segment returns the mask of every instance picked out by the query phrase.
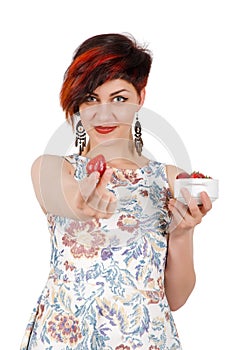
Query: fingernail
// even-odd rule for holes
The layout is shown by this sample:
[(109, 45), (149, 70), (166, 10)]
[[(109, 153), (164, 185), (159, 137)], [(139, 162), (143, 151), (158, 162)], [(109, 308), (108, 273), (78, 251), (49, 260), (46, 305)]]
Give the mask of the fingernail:
[(106, 169), (105, 173), (109, 178), (111, 176), (113, 171), (111, 170), (113, 169)]
[(95, 180), (98, 180), (100, 176), (100, 175), (98, 171), (94, 171), (91, 175)]

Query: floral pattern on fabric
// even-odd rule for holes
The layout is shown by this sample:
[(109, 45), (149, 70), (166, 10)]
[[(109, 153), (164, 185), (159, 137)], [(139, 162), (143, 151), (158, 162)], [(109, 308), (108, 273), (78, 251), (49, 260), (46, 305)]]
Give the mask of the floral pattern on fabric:
[[(21, 350), (173, 350), (181, 350), (181, 346), (172, 315), (164, 292), (164, 273), (167, 250), (167, 229), (170, 219), (167, 203), (170, 194), (166, 176), (165, 165), (151, 160), (148, 165), (142, 168), (133, 170), (114, 169), (108, 189), (114, 193), (118, 199), (117, 212), (109, 219), (95, 219), (83, 222), (47, 213), (48, 228), (51, 238), (51, 268), (47, 282), (32, 314), (21, 345)], [(85, 168), (88, 158), (74, 155), (66, 158), (75, 166), (75, 177), (78, 181), (87, 175)]]
[(48, 323), (48, 332), (51, 336), (53, 338), (59, 343), (59, 342), (71, 345), (75, 345), (79, 342), (77, 341), (82, 338), (82, 336), (80, 332), (79, 324), (78, 320), (73, 317), (74, 316), (67, 315), (63, 315), (58, 313), (54, 315), (52, 319)]

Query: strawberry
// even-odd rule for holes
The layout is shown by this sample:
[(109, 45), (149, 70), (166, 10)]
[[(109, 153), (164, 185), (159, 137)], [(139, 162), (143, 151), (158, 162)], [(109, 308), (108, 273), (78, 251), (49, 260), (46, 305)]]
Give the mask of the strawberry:
[(205, 176), (204, 174), (197, 171), (194, 171), (190, 174), (189, 174), (185, 172), (183, 172), (177, 175), (176, 178), (176, 179), (189, 178), (206, 178), (211, 179), (213, 178), (209, 176)]
[(190, 178), (190, 175), (186, 172), (181, 172), (183, 173), (179, 173), (176, 177), (176, 179), (189, 178)]
[(191, 173), (190, 177), (193, 178), (205, 178), (207, 177), (203, 174), (199, 172), (194, 171), (194, 172)]
[(88, 175), (90, 175), (92, 172), (97, 171), (101, 174), (99, 175), (102, 176), (106, 168), (106, 161), (103, 155), (99, 154), (88, 162), (86, 166), (86, 170)]

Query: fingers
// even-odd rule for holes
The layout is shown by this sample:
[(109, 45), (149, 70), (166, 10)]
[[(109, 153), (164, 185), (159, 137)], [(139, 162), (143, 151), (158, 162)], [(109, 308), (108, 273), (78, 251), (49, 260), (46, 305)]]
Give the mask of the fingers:
[[(100, 200), (97, 207), (95, 207), (95, 217), (100, 218), (106, 219), (111, 217), (114, 213), (116, 209), (117, 201), (114, 195), (110, 195), (112, 194), (110, 193), (107, 195), (103, 195)], [(91, 203), (91, 207), (93, 204), (94, 203)]]
[(168, 207), (172, 214), (172, 221), (170, 225), (170, 231), (173, 231), (175, 228), (180, 227), (182, 228), (187, 226), (187, 216), (188, 208), (181, 202), (177, 200), (173, 199), (172, 198), (169, 202)]
[(201, 205), (200, 210), (203, 216), (207, 214), (208, 211), (212, 209), (212, 203), (207, 193), (206, 192), (202, 192), (201, 191), (200, 196), (202, 203), (202, 207)]
[(99, 182), (97, 186), (95, 191), (92, 196), (93, 198), (91, 202), (91, 205), (95, 205), (94, 206), (98, 212), (99, 217), (108, 218), (115, 212), (116, 206), (117, 201), (115, 195), (112, 193), (107, 189), (106, 188), (111, 178), (113, 171), (112, 169), (106, 169)]
[(99, 172), (96, 171), (96, 172), (91, 173), (88, 177), (80, 181), (79, 180), (79, 185), (80, 193), (84, 201), (86, 201), (93, 193), (96, 189), (99, 179)]
[(190, 193), (186, 188), (182, 188), (181, 190), (181, 194), (182, 194), (186, 202), (190, 213), (192, 217), (197, 218), (200, 216), (200, 210), (197, 204), (197, 201), (192, 197)]
[(99, 182), (97, 187), (100, 192), (101, 193), (105, 191), (106, 189), (106, 187), (111, 178), (113, 171), (113, 170), (109, 168), (107, 169), (106, 169)]
[(92, 173), (87, 177), (79, 182), (80, 187), (80, 191), (84, 200), (86, 200), (92, 196), (98, 196), (98, 198), (96, 198), (96, 202), (100, 201), (99, 200), (103, 195), (106, 191), (106, 187), (111, 178), (112, 174), (112, 169), (106, 169), (104, 173), (100, 179), (100, 175), (98, 171), (96, 171)]
[(117, 200), (115, 196), (113, 195), (112, 195), (109, 202), (107, 207), (107, 211), (112, 215), (115, 211), (117, 206)]
[(83, 211), (86, 215), (87, 214), (92, 217), (99, 218), (109, 218), (115, 212), (116, 206), (117, 201), (115, 195), (106, 188), (111, 178), (113, 170), (111, 169), (106, 169), (104, 173), (99, 180), (99, 173), (95, 172), (91, 173), (88, 177), (79, 182), (80, 194), (79, 199), (78, 197), (79, 206)]
[(212, 203), (207, 193), (203, 192), (200, 194), (202, 205), (200, 206), (197, 205), (197, 201), (191, 195), (189, 191), (185, 188), (181, 189), (181, 191), (187, 205), (177, 200), (173, 199), (169, 200), (169, 208), (173, 215), (172, 219), (172, 223), (171, 225), (172, 229), (177, 228), (185, 229), (186, 230), (194, 228), (197, 224), (201, 223), (203, 217), (212, 207)]
[(197, 205), (197, 204), (196, 200), (192, 197), (189, 191), (185, 188), (184, 188), (180, 190), (188, 206), (190, 212), (193, 217), (198, 217), (206, 215), (207, 212), (212, 209), (212, 204), (211, 200), (206, 192), (204, 192), (204, 191), (200, 193), (201, 205)]

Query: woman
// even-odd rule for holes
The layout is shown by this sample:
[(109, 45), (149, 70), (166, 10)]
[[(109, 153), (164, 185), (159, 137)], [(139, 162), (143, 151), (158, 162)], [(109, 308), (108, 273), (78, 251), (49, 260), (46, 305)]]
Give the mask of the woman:
[[(195, 226), (201, 222), (202, 218), (211, 208), (211, 201), (205, 192), (201, 193), (202, 207), (198, 206), (187, 190), (182, 193), (188, 206), (172, 198), (174, 179), (181, 169), (150, 160), (141, 154), (143, 144), (138, 113), (145, 99), (145, 89), (152, 61), (150, 52), (137, 44), (133, 38), (118, 34), (106, 34), (95, 36), (85, 41), (76, 51), (71, 64), (66, 72), (60, 96), (67, 120), (74, 126), (76, 116), (76, 142), (79, 154), (64, 157), (45, 155), (38, 158), (32, 166), (32, 178), (37, 199), (47, 217), (52, 246), (51, 269), (47, 283), (34, 311), (20, 349), (34, 349), (65, 350), (72, 349), (98, 349), (129, 350), (133, 349), (164, 350), (182, 349), (171, 312), (180, 308), (187, 300), (195, 285), (195, 274), (193, 260), (193, 235)], [(97, 170), (88, 176), (86, 166), (89, 160), (101, 153), (107, 160), (107, 168), (101, 177)], [(135, 139), (133, 139), (132, 128), (136, 114)], [(86, 146), (86, 133), (90, 140)]]

